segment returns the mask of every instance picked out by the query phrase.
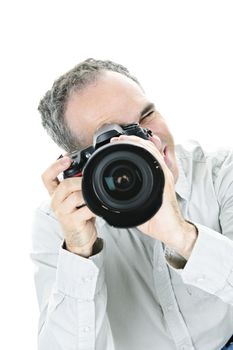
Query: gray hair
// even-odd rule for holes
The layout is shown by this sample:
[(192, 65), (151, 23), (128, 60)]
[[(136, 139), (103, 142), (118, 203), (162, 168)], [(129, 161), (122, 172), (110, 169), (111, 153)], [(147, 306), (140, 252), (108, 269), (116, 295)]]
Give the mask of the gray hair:
[(131, 75), (127, 68), (121, 65), (108, 60), (105, 61), (101, 60), (97, 60), (90, 58), (77, 65), (72, 69), (63, 75), (54, 82), (52, 87), (41, 100), (38, 107), (42, 120), (42, 124), (55, 143), (60, 147), (69, 152), (80, 149), (85, 145), (81, 145), (81, 141), (73, 134), (66, 121), (64, 116), (69, 98), (72, 92), (79, 91), (88, 85), (96, 81), (103, 71), (112, 71), (120, 73), (131, 79), (141, 87), (137, 79)]

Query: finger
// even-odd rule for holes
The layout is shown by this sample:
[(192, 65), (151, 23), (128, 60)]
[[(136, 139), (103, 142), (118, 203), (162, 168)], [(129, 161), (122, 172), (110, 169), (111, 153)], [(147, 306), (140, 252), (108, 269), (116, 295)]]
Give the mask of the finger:
[(94, 218), (97, 216), (86, 206), (75, 211), (72, 215), (76, 220), (78, 222), (86, 222), (93, 218)]
[(160, 152), (162, 152), (162, 142), (161, 140), (157, 135), (153, 134), (153, 136), (149, 136), (149, 139), (147, 140), (144, 139), (134, 135), (130, 136), (132, 135), (128, 136), (128, 137), (136, 142), (141, 142), (139, 143), (146, 145), (144, 144), (148, 144), (148, 141), (152, 142), (156, 147), (159, 151)]
[(162, 162), (164, 161), (161, 153), (159, 148), (162, 148), (162, 144), (161, 141), (158, 136), (152, 137), (148, 140), (146, 140), (134, 135), (120, 135), (122, 136), (112, 138), (111, 141), (112, 142), (120, 142), (120, 141), (128, 143), (136, 143), (149, 151), (155, 156), (157, 160)]
[(80, 192), (81, 190), (82, 182), (82, 178), (80, 177), (75, 177), (71, 178), (68, 178), (62, 181), (57, 187), (53, 193), (52, 198), (52, 202), (55, 207), (59, 205), (69, 196), (74, 192)]
[(152, 142), (159, 150), (162, 148), (162, 143), (159, 137), (154, 135), (156, 137), (150, 137), (150, 139), (146, 140), (140, 137), (133, 135), (121, 135), (118, 137), (113, 137), (111, 140), (111, 142), (118, 141), (135, 142), (140, 144), (145, 145), (149, 142), (148, 141)]
[(156, 147), (159, 151), (161, 154), (163, 150), (162, 142), (161, 140), (157, 135), (153, 134), (154, 135), (149, 137), (149, 141), (151, 141)]
[(59, 184), (60, 183), (57, 177), (60, 173), (67, 169), (71, 164), (72, 160), (71, 159), (67, 157), (62, 157), (64, 158), (59, 159), (55, 162), (49, 167), (46, 170), (42, 175), (42, 180), (44, 184), (50, 195), (52, 195)]
[(63, 226), (65, 227), (67, 232), (71, 231), (79, 233), (86, 229), (86, 225), (88, 221), (94, 220), (96, 216), (87, 206), (84, 207), (75, 211), (69, 215), (65, 215), (63, 216), (61, 221)]
[(78, 209), (80, 209), (84, 204), (85, 206), (84, 201), (81, 191), (77, 192), (74, 192), (67, 197), (61, 204), (59, 207), (59, 212), (61, 212), (63, 216), (64, 215), (71, 213), (72, 213)]

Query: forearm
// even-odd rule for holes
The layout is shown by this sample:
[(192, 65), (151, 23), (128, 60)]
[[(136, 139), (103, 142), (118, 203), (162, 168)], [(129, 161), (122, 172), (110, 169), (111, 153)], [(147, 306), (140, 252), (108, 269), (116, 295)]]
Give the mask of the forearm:
[(198, 236), (198, 232), (197, 227), (193, 224), (189, 222), (184, 220), (178, 229), (174, 230), (174, 234), (172, 235), (171, 242), (166, 243), (166, 245), (169, 249), (173, 250), (187, 260), (188, 260), (191, 254), (195, 244)]

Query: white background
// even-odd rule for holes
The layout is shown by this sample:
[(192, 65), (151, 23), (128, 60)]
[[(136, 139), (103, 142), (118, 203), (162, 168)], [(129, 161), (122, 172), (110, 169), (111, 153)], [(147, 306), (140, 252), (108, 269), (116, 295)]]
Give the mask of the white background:
[(209, 148), (219, 146), (232, 146), (233, 106), (232, 101), (233, 79), (233, 53), (232, 49), (233, 23), (232, 1), (181, 0), (141, 1), (100, 1), (41, 1), (9, 1), (0, 7), (0, 60), (1, 165), (1, 200), (0, 295), (1, 349), (36, 349), (37, 322), (39, 316), (33, 280), (33, 267), (29, 258), (30, 244), (30, 229), (33, 211), (40, 201), (47, 197), (40, 180), (40, 173), (62, 152), (50, 140), (41, 126), (37, 106), (40, 99), (56, 78), (82, 60), (90, 57), (114, 60), (127, 66), (138, 78), (148, 94), (169, 124), (177, 142), (192, 138), (200, 141)]

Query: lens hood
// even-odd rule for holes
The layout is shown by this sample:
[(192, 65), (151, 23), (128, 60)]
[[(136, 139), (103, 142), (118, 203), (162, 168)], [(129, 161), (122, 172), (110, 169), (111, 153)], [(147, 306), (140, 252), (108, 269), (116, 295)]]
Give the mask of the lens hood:
[(160, 165), (154, 156), (144, 148), (134, 143), (119, 142), (115, 143), (109, 143), (96, 150), (86, 164), (83, 170), (82, 189), (85, 202), (92, 212), (99, 216), (103, 217), (111, 226), (120, 227), (135, 227), (147, 221), (154, 216), (161, 206), (165, 181), (163, 172)]

